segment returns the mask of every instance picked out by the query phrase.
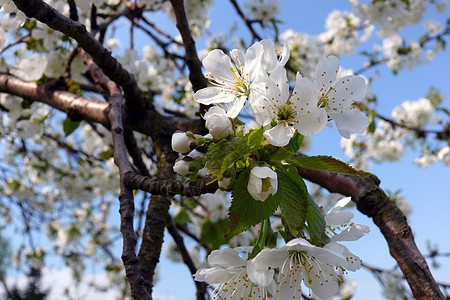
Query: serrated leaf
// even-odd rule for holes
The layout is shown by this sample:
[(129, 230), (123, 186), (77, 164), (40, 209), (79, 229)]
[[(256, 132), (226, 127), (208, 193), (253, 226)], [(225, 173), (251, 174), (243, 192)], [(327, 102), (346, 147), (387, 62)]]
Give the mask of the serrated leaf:
[(304, 136), (298, 132), (296, 131), (295, 135), (291, 138), (289, 145), (290, 148), (292, 152), (296, 153), (301, 147), (303, 144)]
[(63, 129), (66, 137), (67, 137), (75, 131), (79, 126), (81, 122), (82, 121), (73, 121), (68, 117), (64, 120), (63, 125)]
[(254, 151), (258, 149), (263, 139), (264, 128), (260, 128), (258, 129), (246, 134), (243, 138), (242, 137), (236, 145), (236, 149), (230, 153), (225, 156), (222, 162), (222, 166), (220, 172), (221, 176), (228, 168), (232, 167), (235, 162), (247, 156)]
[(327, 171), (349, 175), (357, 175), (362, 177), (366, 177), (370, 176), (370, 173), (359, 170), (356, 169), (340, 160), (337, 159), (330, 156), (325, 156), (319, 155), (321, 156), (297, 157), (286, 160), (286, 162), (294, 166), (310, 169), (320, 170)]
[(278, 199), (277, 194), (269, 196), (265, 201), (260, 201), (256, 200), (248, 193), (247, 186), (250, 173), (247, 168), (237, 178), (232, 191), (232, 202), (229, 211), (227, 236), (230, 237), (234, 236), (244, 231), (266, 219), (272, 215), (278, 206)]
[(320, 208), (308, 193), (308, 200), (309, 204), (308, 211), (306, 215), (307, 224), (307, 228), (310, 236), (310, 240), (312, 244), (322, 247), (324, 245), (329, 241), (329, 237), (325, 233), (326, 224), (322, 210)]
[(222, 174), (221, 170), (224, 159), (228, 154), (232, 152), (236, 149), (237, 145), (241, 138), (235, 138), (229, 139), (224, 139), (217, 143), (213, 143), (208, 147), (208, 151), (205, 155), (206, 161), (206, 166), (213, 176), (218, 177)]
[(304, 227), (309, 204), (307, 188), (302, 178), (299, 176), (295, 167), (290, 166), (286, 167), (281, 167), (277, 168), (278, 182), (278, 193), (274, 196), (279, 197), (279, 201), (283, 219), (286, 224), (291, 229), (299, 231)]

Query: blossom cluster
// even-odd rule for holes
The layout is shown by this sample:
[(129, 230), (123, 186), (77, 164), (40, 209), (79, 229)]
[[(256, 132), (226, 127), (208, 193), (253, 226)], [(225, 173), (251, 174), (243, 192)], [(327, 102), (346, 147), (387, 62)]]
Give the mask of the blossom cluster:
[[(260, 228), (257, 245), (213, 251), (208, 258), (209, 268), (200, 269), (195, 275), (195, 280), (218, 284), (213, 296), (219, 299), (288, 299), (301, 298), (301, 282), (319, 297), (326, 298), (336, 294), (343, 270), (356, 271), (360, 266), (361, 260), (337, 241), (357, 240), (368, 232), (367, 227), (350, 223), (352, 213), (341, 210), (351, 199), (340, 200), (325, 216), (315, 202), (301, 195), (302, 191), (307, 193), (301, 178), (293, 174), (284, 160), (291, 158), (300, 147), (304, 136), (311, 136), (320, 132), (334, 121), (340, 134), (347, 139), (355, 132), (364, 133), (369, 123), (368, 117), (362, 112), (353, 108), (352, 104), (365, 98), (367, 91), (365, 78), (353, 75), (339, 76), (340, 67), (338, 58), (334, 56), (320, 56), (312, 78), (304, 77), (297, 71), (294, 88), (288, 78), (285, 66), (289, 59), (290, 52), (287, 45), (276, 46), (271, 40), (263, 40), (254, 44), (245, 51), (233, 49), (229, 56), (219, 49), (212, 50), (203, 60), (210, 86), (197, 91), (193, 99), (199, 103), (211, 106), (203, 117), (209, 133), (204, 136), (188, 132), (175, 132), (172, 137), (172, 149), (182, 155), (173, 168), (179, 175), (189, 177), (212, 175), (222, 190), (233, 191), (231, 205), (212, 197), (211, 204), (203, 204), (219, 214), (210, 214), (209, 220), (219, 222), (223, 217), (223, 208), (228, 206), (228, 234), (232, 237), (260, 222), (263, 228), (276, 207), (280, 205), (282, 217), (287, 224), (285, 240), (286, 245), (279, 249), (265, 247), (268, 237), (266, 231)], [(316, 211), (309, 221), (324, 224), (323, 228), (317, 229), (305, 227), (304, 209)], [(243, 110), (251, 113), (254, 125), (246, 125), (238, 118)], [(277, 157), (277, 150), (283, 148), (288, 149)], [(327, 158), (317, 157), (318, 161), (327, 164)], [(300, 194), (292, 195), (291, 189), (297, 189)], [(241, 206), (246, 208), (246, 212), (239, 211)]]
[(252, 251), (252, 247), (227, 248), (222, 250), (214, 250), (208, 257), (209, 268), (201, 268), (194, 275), (195, 280), (217, 284), (211, 299), (302, 299), (302, 282), (311, 291), (321, 299), (331, 298), (338, 290), (338, 285), (342, 280), (342, 275), (348, 271), (357, 271), (361, 265), (361, 259), (346, 248), (338, 241), (352, 241), (357, 240), (368, 233), (370, 229), (366, 226), (355, 224), (350, 222), (353, 217), (352, 213), (342, 209), (351, 201), (348, 197), (337, 202), (328, 212), (325, 216), (329, 238), (329, 242), (322, 247), (315, 246), (306, 239), (301, 237), (290, 240), (281, 248), (265, 248), (254, 257), (248, 258)]
[(337, 74), (339, 70), (339, 61), (335, 56), (321, 57), (319, 61), (312, 79), (302, 77), (298, 72), (296, 78), (295, 87), (291, 95), (289, 91), (290, 85), (284, 67), (290, 56), (287, 44), (276, 50), (272, 40), (264, 40), (251, 46), (245, 53), (237, 49), (232, 50), (229, 57), (220, 50), (213, 50), (203, 59), (203, 64), (209, 76), (210, 82), (213, 86), (197, 91), (194, 97), (197, 102), (208, 105), (217, 104), (224, 108), (228, 117), (232, 118), (237, 117), (247, 100), (248, 110), (253, 114), (257, 125), (266, 127), (265, 136), (270, 144), (277, 146), (286, 146), (296, 130), (304, 136), (310, 136), (323, 130), (329, 122), (328, 117), (334, 120), (340, 133), (347, 138), (353, 133), (358, 132), (362, 133), (368, 127), (368, 119), (362, 112), (352, 109), (352, 103), (363, 99), (366, 92), (366, 82), (361, 76), (352, 75), (337, 79)]

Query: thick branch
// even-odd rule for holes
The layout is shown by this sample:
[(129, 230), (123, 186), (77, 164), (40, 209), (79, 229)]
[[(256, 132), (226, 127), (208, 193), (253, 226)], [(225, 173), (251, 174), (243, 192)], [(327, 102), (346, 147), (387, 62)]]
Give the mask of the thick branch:
[(154, 179), (144, 176), (139, 175), (133, 172), (129, 172), (123, 175), (126, 181), (133, 189), (146, 191), (154, 195), (159, 195), (172, 196), (178, 194), (190, 197), (193, 196), (198, 196), (207, 193), (214, 193), (218, 188), (217, 182), (211, 183), (212, 178), (208, 177), (204, 177), (200, 180), (183, 182), (171, 179), (166, 180), (162, 179)]
[[(109, 128), (110, 124), (109, 120), (107, 116), (108, 104), (103, 102), (76, 95), (65, 91), (58, 90), (58, 86), (52, 83), (38, 85), (33, 82), (26, 82), (13, 76), (5, 74), (0, 74), (0, 93), (6, 93), (24, 98), (33, 101), (41, 102), (49, 105), (61, 111), (66, 113), (72, 118), (85, 121), (99, 123)], [(135, 116), (130, 114), (124, 114), (124, 126), (129, 129), (132, 129), (155, 138), (162, 132), (164, 132), (170, 135), (177, 130), (199, 132), (204, 128), (199, 120), (177, 117), (166, 117), (153, 110), (147, 110), (140, 119)]]
[(124, 69), (120, 63), (113, 57), (108, 49), (104, 48), (102, 44), (96, 40), (94, 36), (87, 31), (85, 26), (62, 15), (52, 7), (41, 0), (14, 0), (14, 2), (19, 9), (24, 12), (27, 17), (36, 19), (46, 24), (53, 29), (61, 32), (75, 39), (80, 47), (90, 54), (95, 62), (109, 78), (124, 89), (126, 99), (131, 103), (137, 104), (136, 101), (143, 105), (141, 101), (141, 94), (134, 76)]
[[(144, 280), (139, 270), (138, 261), (135, 250), (137, 242), (137, 237), (133, 227), (134, 221), (134, 200), (133, 191), (125, 183), (124, 174), (133, 170), (128, 160), (124, 138), (124, 131), (122, 123), (122, 94), (120, 88), (110, 80), (106, 85), (109, 92), (109, 101), (110, 103), (109, 118), (111, 122), (111, 131), (113, 139), (114, 151), (114, 161), (119, 168), (120, 178), (120, 193), (119, 197), (120, 205), (119, 211), (121, 216), (121, 223), (120, 228), (123, 238), (122, 262), (123, 261), (133, 297), (137, 299), (151, 299), (151, 296), (144, 286)], [(100, 73), (98, 75), (102, 77), (100, 81), (106, 80), (105, 76)]]
[(379, 186), (380, 180), (372, 174), (369, 178), (365, 178), (354, 176), (349, 176), (323, 171), (300, 168), (298, 168), (299, 174), (304, 178), (320, 185), (330, 191), (352, 197), (352, 199), (357, 205), (358, 210), (369, 217), (373, 218), (374, 223), (379, 227), (389, 246), (390, 252), (393, 257), (397, 262), (405, 277), (414, 295), (418, 299), (443, 299), (443, 295), (435, 281), (424, 258), (418, 249), (411, 230), (404, 215), (396, 205), (389, 198)]
[(56, 90), (56, 87), (49, 84), (37, 85), (33, 82), (25, 82), (13, 76), (4, 74), (0, 74), (0, 92), (14, 95), (33, 101), (41, 102), (49, 105), (61, 111), (66, 113), (73, 118), (100, 123), (107, 127), (110, 127), (109, 119), (106, 115), (106, 111), (108, 107), (107, 103), (83, 97), (64, 91)]

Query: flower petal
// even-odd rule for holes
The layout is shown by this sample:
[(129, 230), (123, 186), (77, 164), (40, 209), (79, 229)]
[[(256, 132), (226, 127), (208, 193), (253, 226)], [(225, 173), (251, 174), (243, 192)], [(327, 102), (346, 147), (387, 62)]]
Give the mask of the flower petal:
[(370, 228), (367, 226), (358, 224), (354, 224), (356, 225), (351, 226), (345, 230), (338, 234), (330, 238), (330, 241), (355, 241), (366, 235), (370, 232)]
[(326, 94), (329, 88), (334, 82), (336, 78), (339, 68), (339, 59), (334, 56), (327, 56), (329, 57), (322, 56), (319, 60), (318, 64), (315, 71), (314, 77), (315, 89), (320, 97)]
[(264, 131), (264, 135), (269, 143), (275, 146), (281, 147), (287, 145), (292, 137), (293, 137), (295, 133), (295, 129), (291, 126), (289, 126), (284, 123), (282, 123), (278, 124), (269, 130)]
[(237, 253), (234, 249), (228, 248), (224, 248), (226, 249), (212, 251), (207, 260), (210, 265), (217, 265), (223, 267), (229, 267), (244, 266), (246, 265), (246, 261), (239, 256), (238, 251)]
[(263, 249), (256, 257), (248, 262), (247, 267), (247, 273), (251, 281), (263, 287), (268, 287), (273, 282), (274, 278), (274, 269), (279, 267), (289, 255), (288, 251), (280, 249)]
[(219, 49), (214, 49), (204, 58), (202, 62), (207, 72), (211, 73), (219, 82), (221, 77), (227, 79), (231, 80), (234, 78), (234, 74), (230, 70), (231, 67), (233, 67), (229, 57)]
[(328, 97), (330, 100), (334, 100), (337, 102), (328, 101), (330, 108), (348, 107), (355, 101), (360, 101), (364, 99), (366, 94), (367, 86), (365, 81), (363, 77), (361, 76), (350, 75), (342, 78), (337, 79), (336, 83), (333, 86), (334, 90), (329, 93)]
[(208, 105), (216, 103), (226, 103), (234, 101), (236, 97), (234, 94), (229, 93), (225, 93), (223, 92), (223, 88), (215, 87), (207, 87), (197, 91), (194, 95), (194, 100), (199, 103), (203, 104)]
[(363, 133), (367, 128), (369, 124), (369, 119), (363, 112), (359, 111), (348, 110), (344, 110), (344, 111), (333, 113), (328, 112), (328, 114), (336, 123), (336, 125), (341, 135), (345, 138), (350, 138), (351, 134), (356, 132)]

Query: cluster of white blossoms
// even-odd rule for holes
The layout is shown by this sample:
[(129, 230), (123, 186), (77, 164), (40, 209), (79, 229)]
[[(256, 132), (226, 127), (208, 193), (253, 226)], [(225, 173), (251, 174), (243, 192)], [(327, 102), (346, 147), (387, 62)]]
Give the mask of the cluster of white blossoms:
[(281, 1), (271, 0), (250, 0), (252, 1), (245, 2), (244, 5), (248, 10), (248, 16), (254, 20), (258, 20), (261, 21), (263, 26), (267, 26), (270, 22), (274, 20), (277, 15), (281, 13), (280, 7), (281, 5)]
[(377, 24), (380, 28), (380, 35), (388, 35), (398, 31), (406, 25), (415, 24), (421, 20), (427, 8), (427, 2), (432, 2), (434, 1), (414, 0), (407, 1), (397, 0), (375, 1), (370, 1), (370, 3), (360, 3), (360, 0), (350, 0), (354, 10), (359, 17), (364, 20), (368, 20), (372, 24)]
[(353, 213), (342, 209), (350, 202), (349, 196), (337, 202), (328, 212), (325, 217), (329, 242), (322, 247), (315, 246), (306, 239), (301, 237), (290, 240), (281, 248), (266, 248), (253, 258), (248, 260), (248, 254), (252, 252), (252, 247), (225, 248), (227, 249), (213, 251), (208, 257), (209, 268), (201, 268), (194, 275), (195, 280), (202, 281), (217, 285), (212, 295), (212, 299), (302, 299), (301, 287), (302, 283), (317, 296), (322, 299), (329, 298), (338, 292), (338, 286), (342, 279), (342, 275), (348, 271), (357, 271), (361, 265), (361, 259), (338, 242), (343, 241), (354, 241), (369, 233), (369, 227), (352, 223)]
[(353, 133), (358, 132), (362, 133), (368, 127), (368, 119), (362, 112), (352, 109), (352, 103), (364, 99), (366, 92), (366, 82), (361, 76), (352, 75), (337, 79), (339, 68), (339, 60), (334, 56), (321, 56), (312, 79), (304, 78), (298, 72), (293, 93), (288, 92), (290, 87), (284, 66), (289, 57), (288, 47), (284, 45), (280, 49), (276, 49), (272, 41), (264, 40), (251, 46), (245, 53), (236, 49), (232, 50), (229, 57), (218, 49), (211, 51), (205, 58), (203, 62), (212, 86), (197, 91), (194, 97), (197, 102), (208, 105), (217, 104), (226, 110), (226, 116), (233, 118), (237, 116), (246, 103), (249, 110), (253, 115), (257, 124), (266, 128), (264, 135), (269, 143), (276, 146), (286, 146), (296, 131), (305, 136), (310, 136), (323, 130), (329, 122), (329, 118), (334, 120), (341, 135), (347, 138)]
[(425, 130), (429, 126), (438, 125), (441, 121), (437, 114), (436, 109), (428, 98), (422, 98), (415, 101), (405, 101), (400, 105), (394, 108), (392, 112), (392, 120), (399, 125), (393, 125), (387, 121), (381, 120), (376, 123), (376, 128), (370, 133), (363, 136), (351, 135), (349, 139), (341, 139), (341, 146), (344, 150), (347, 156), (355, 163), (358, 168), (367, 169), (371, 168), (370, 161), (379, 163), (385, 161), (397, 161), (404, 157), (408, 148), (414, 149), (421, 148), (424, 154), (413, 161), (418, 165), (424, 167), (429, 166), (441, 161), (445, 164), (450, 164), (449, 146), (441, 143), (433, 143), (433, 152), (428, 148), (425, 137), (418, 139), (414, 134), (415, 130)]

